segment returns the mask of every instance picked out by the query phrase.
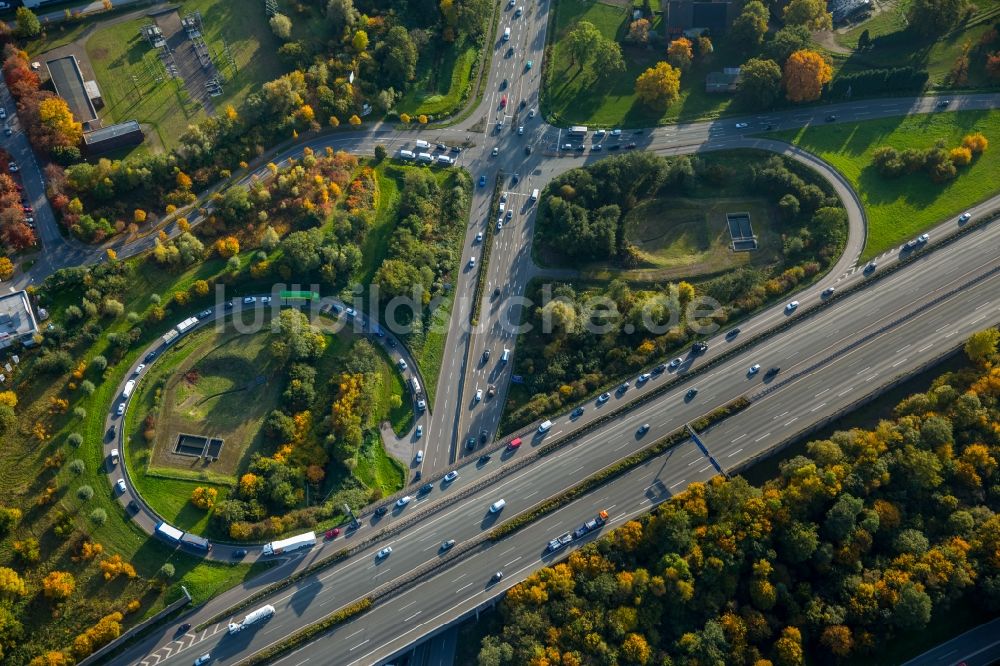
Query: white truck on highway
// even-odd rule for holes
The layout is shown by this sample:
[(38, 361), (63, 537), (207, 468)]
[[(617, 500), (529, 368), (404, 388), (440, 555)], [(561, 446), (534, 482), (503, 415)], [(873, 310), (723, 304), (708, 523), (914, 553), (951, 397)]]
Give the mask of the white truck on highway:
[(266, 605), (247, 614), (241, 623), (230, 622), (228, 626), (228, 632), (230, 635), (238, 633), (244, 629), (269, 618), (275, 614), (275, 608), (270, 605)]
[(127, 400), (130, 396), (135, 388), (136, 382), (135, 380), (128, 380), (123, 388), (122, 397)]
[(278, 555), (291, 552), (303, 548), (313, 547), (317, 541), (315, 532), (309, 532), (273, 542), (264, 545), (262, 551), (262, 555), (266, 556), (271, 555)]

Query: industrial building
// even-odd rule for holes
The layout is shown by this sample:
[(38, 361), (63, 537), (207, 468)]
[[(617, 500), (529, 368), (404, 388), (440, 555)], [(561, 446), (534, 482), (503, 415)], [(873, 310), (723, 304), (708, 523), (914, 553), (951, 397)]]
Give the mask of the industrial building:
[(96, 83), (92, 81), (85, 81), (76, 57), (70, 55), (47, 61), (46, 65), (56, 93), (66, 101), (75, 119), (82, 124), (85, 130), (90, 128), (90, 124), (98, 119), (94, 100), (100, 100), (100, 93)]
[(34, 344), (33, 337), (38, 330), (38, 326), (26, 291), (20, 291), (0, 296), (0, 350), (19, 342), (27, 346)]
[(144, 139), (144, 135), (139, 124), (136, 120), (130, 120), (125, 122), (112, 125), (84, 133), (83, 138), (84, 150), (87, 155), (95, 155), (122, 147), (141, 144)]

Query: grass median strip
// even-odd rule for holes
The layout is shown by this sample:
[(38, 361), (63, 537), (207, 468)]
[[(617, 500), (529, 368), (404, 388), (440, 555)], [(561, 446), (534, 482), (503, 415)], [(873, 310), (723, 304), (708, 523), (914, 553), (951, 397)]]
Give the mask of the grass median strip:
[(478, 323), (483, 294), (486, 287), (486, 281), (493, 237), (493, 226), (490, 222), (493, 218), (493, 214), (498, 215), (499, 199), (502, 186), (502, 176), (498, 175), (495, 184), (490, 207), (491, 214), (488, 220), (483, 241), (478, 278), (472, 307), (470, 313), (470, 324), (475, 327)]

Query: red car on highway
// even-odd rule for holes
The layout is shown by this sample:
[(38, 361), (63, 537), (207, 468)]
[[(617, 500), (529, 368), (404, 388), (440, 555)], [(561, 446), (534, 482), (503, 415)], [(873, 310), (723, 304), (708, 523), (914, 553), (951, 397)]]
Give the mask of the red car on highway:
[(325, 538), (330, 541), (340, 534), (340, 528), (333, 528), (325, 532)]
[(503, 95), (501, 98), (500, 102), (500, 106), (501, 108), (505, 108), (507, 103), (507, 96)]

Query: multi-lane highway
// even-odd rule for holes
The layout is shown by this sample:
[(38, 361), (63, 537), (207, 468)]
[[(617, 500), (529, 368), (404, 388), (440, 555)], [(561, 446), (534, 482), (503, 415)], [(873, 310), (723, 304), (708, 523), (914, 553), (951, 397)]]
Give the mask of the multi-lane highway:
[[(728, 469), (754, 458), (903, 373), (916, 369), (975, 330), (998, 320), (998, 309), (985, 294), (999, 293), (996, 275), (967, 286), (966, 282), (997, 264), (997, 230), (988, 226), (847, 298), (837, 299), (815, 317), (804, 317), (802, 311), (819, 304), (819, 291), (829, 284), (841, 289), (867, 278), (852, 270), (864, 246), (865, 219), (857, 197), (839, 174), (815, 157), (779, 142), (753, 137), (760, 132), (822, 123), (832, 112), (842, 124), (886, 116), (939, 112), (936, 98), (870, 100), (674, 126), (579, 142), (541, 120), (538, 103), (549, 1), (502, 4), (482, 107), (453, 127), (416, 132), (391, 129), (327, 135), (295, 146), (270, 160), (282, 165), (306, 146), (369, 153), (377, 143), (394, 152), (420, 138), (437, 144), (465, 145), (458, 162), (487, 187), (475, 187), (448, 328), (445, 356), (432, 409), (416, 419), (424, 428), (422, 473), (428, 478), (462, 459), (458, 478), (377, 521), (365, 515), (362, 529), (347, 539), (293, 556), (288, 564), (211, 601), (186, 621), (196, 624), (236, 602), (242, 594), (407, 517), (425, 515), (414, 525), (266, 600), (278, 609), (277, 615), (258, 629), (229, 638), (220, 624), (197, 634), (174, 634), (174, 626), (138, 644), (115, 663), (181, 663), (210, 650), (216, 663), (230, 664), (431, 561), (455, 556), (436, 552), (441, 541), (454, 538), (462, 547), (484, 531), (732, 398), (749, 394), (754, 400), (750, 408), (703, 435), (715, 459)], [(545, 440), (568, 436), (608, 411), (669, 380), (678, 387), (580, 438), (558, 452), (511, 473), (459, 503), (448, 498), (497, 473), (504, 463), (531, 455), (532, 444), (479, 466), (479, 433), (494, 437), (514, 360), (501, 362), (504, 347), (517, 354), (511, 326), (520, 316), (508, 306), (539, 270), (530, 259), (535, 207), (528, 197), (561, 172), (602, 158), (615, 142), (665, 154), (744, 147), (774, 150), (809, 164), (833, 185), (848, 211), (850, 234), (847, 250), (831, 272), (798, 297), (802, 322), (696, 377), (682, 378), (726, 349), (788, 317), (779, 304), (740, 324), (743, 332), (734, 339), (713, 336), (708, 354), (688, 360), (677, 373), (664, 373), (600, 408), (590, 403), (575, 421), (560, 415)], [(292, 663), (314, 658), (319, 663), (376, 663), (481, 604), (548, 561), (540, 553), (546, 539), (607, 508), (615, 525), (716, 472), (696, 447), (687, 443), (496, 544), (487, 545), (332, 633), (296, 654)], [(46, 258), (17, 282), (37, 281), (58, 267), (95, 261), (103, 251), (63, 240), (41, 193), (45, 183), (38, 172), (35, 185), (25, 187), (38, 212)], [(479, 272), (467, 263), (483, 254), (476, 235), (495, 229), (478, 328), (467, 328)], [(949, 110), (996, 108), (999, 95), (956, 96)], [(499, 222), (489, 213), (493, 184), (499, 178), (511, 216)], [(151, 236), (111, 244), (121, 257), (144, 251), (153, 245)], [(744, 375), (752, 363), (782, 368), (770, 383)], [(17, 158), (37, 171), (22, 133)], [(509, 505), (490, 520), (486, 506), (501, 496)], [(932, 231), (932, 245), (955, 228), (954, 219)], [(498, 390), (496, 399), (473, 400), (492, 383)], [(376, 564), (374, 552), (392, 544), (393, 555)], [(469, 456), (463, 447), (468, 436), (476, 438), (477, 450)], [(156, 515), (143, 509), (141, 523), (148, 530)], [(506, 573), (499, 585), (486, 584), (497, 569)], [(683, 397), (692, 385), (700, 389), (693, 401)], [(641, 438), (635, 430), (646, 422), (651, 431)], [(267, 175), (264, 167), (239, 182)]]
[[(750, 408), (704, 433), (702, 439), (720, 464), (731, 469), (793, 435), (810, 422), (836, 413), (887, 380), (921, 366), (946, 349), (954, 348), (971, 332), (1000, 319), (1000, 272), (996, 272), (1000, 227), (988, 227), (916, 260), (915, 264), (838, 301), (798, 325), (677, 386), (661, 398), (647, 403), (468, 498), (431, 513), (411, 528), (375, 544), (347, 562), (305, 580), (269, 599), (279, 613), (258, 631), (229, 638), (220, 624), (175, 642), (172, 635), (162, 636), (157, 650), (136, 652), (156, 655), (143, 663), (158, 663), (210, 649), (218, 663), (232, 663), (294, 630), (447, 553), (438, 552), (441, 541), (455, 539), (459, 546), (478, 537), (502, 519), (527, 508), (697, 417), (711, 406), (745, 394), (754, 399)], [(304, 649), (296, 658), (300, 662), (312, 650), (324, 655), (325, 663), (377, 663), (446, 620), (458, 617), (548, 561), (541, 554), (546, 540), (606, 508), (614, 526), (682, 490), (689, 483), (709, 478), (717, 471), (697, 447), (688, 442), (510, 537), (487, 547), (332, 633), (336, 643), (325, 640)], [(429, 495), (374, 521), (366, 517), (362, 530), (377, 529), (447, 497), (496, 469), (497, 456), (483, 467), (471, 463), (461, 468), (453, 484), (439, 483)], [(754, 361), (783, 368), (770, 386), (759, 377), (748, 378), (745, 371)], [(548, 437), (568, 433), (582, 424), (561, 419)], [(508, 503), (499, 517), (489, 515), (488, 505), (501, 497)], [(373, 554), (388, 544), (394, 553), (379, 563)], [(491, 587), (487, 580), (498, 569), (506, 574), (500, 584)], [(190, 622), (219, 611), (214, 601)], [(684, 393), (692, 385), (701, 390), (694, 400), (685, 402)], [(638, 437), (635, 430), (645, 422), (652, 426), (646, 437)], [(585, 417), (601, 410), (588, 406)], [(844, 317), (844, 312), (859, 312), (859, 317)]]

